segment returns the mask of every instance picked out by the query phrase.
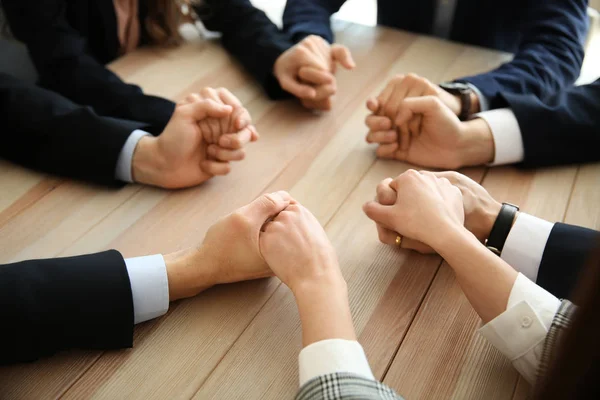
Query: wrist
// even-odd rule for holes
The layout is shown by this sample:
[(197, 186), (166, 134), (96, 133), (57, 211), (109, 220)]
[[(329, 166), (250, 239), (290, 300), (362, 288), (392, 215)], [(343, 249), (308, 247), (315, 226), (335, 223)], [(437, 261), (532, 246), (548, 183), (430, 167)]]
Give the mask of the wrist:
[(356, 340), (356, 335), (354, 329), (349, 305), (346, 282), (342, 279), (334, 279), (329, 282), (305, 282), (296, 288), (294, 293), (298, 306), (303, 332), (303, 347), (322, 340), (335, 339)]
[(161, 186), (162, 180), (161, 176), (165, 163), (160, 151), (159, 146), (158, 138), (149, 136), (146, 136), (140, 139), (134, 151), (132, 159), (132, 178), (134, 182), (156, 186)]
[(173, 301), (184, 298), (192, 297), (209, 288), (216, 284), (215, 278), (212, 273), (208, 259), (204, 254), (202, 248), (198, 249), (187, 249), (165, 255), (164, 258), (167, 269), (167, 273), (169, 289), (169, 300)]
[(473, 166), (489, 164), (494, 161), (495, 152), (493, 136), (490, 128), (486, 121), (481, 118), (475, 118), (461, 123), (461, 142), (459, 145), (459, 152), (461, 160), (461, 166)]

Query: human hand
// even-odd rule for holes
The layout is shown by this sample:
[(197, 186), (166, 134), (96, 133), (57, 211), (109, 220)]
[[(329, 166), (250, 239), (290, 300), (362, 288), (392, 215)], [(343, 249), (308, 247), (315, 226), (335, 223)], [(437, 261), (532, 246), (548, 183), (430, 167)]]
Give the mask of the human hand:
[[(392, 206), (395, 204), (397, 197), (397, 193), (390, 185), (394, 179), (391, 178), (386, 178), (377, 185), (375, 201), (384, 206)], [(431, 247), (407, 237), (402, 239), (400, 247), (402, 248), (414, 250), (423, 254), (430, 254), (435, 252)], [(379, 240), (385, 244), (396, 246), (396, 239), (399, 234), (392, 230), (386, 228), (378, 222), (376, 225)]]
[(328, 284), (339, 285), (343, 280), (339, 267), (336, 253), (321, 225), (311, 212), (294, 200), (289, 206), (265, 226), (260, 238), (260, 245), (261, 253), (272, 270), (293, 292), (300, 291), (302, 287), (315, 284), (322, 285)]
[(199, 123), (207, 118), (220, 119), (229, 119), (234, 110), (232, 106), (218, 103), (212, 100), (195, 100), (177, 105), (174, 114), (162, 134), (158, 137), (144, 136), (138, 143), (134, 152), (132, 162), (132, 175), (135, 182), (172, 189), (195, 186), (217, 175), (227, 175), (231, 169), (229, 161), (242, 160), (245, 156), (244, 145), (257, 138), (253, 127), (249, 124), (238, 133), (220, 136), (221, 145), (226, 139), (230, 145), (229, 149), (214, 145), (209, 145), (205, 138)]
[(262, 195), (251, 203), (218, 220), (207, 232), (205, 238), (200, 246), (163, 256), (167, 265), (170, 296), (171, 300), (193, 296), (212, 285), (255, 279), (272, 276), (271, 270), (261, 255), (259, 244), (261, 229), (266, 222), (277, 215), (290, 205), (292, 199), (287, 192), (282, 191), (274, 193)]
[(488, 238), (493, 226), (502, 206), (502, 204), (494, 199), (482, 186), (465, 175), (452, 171), (438, 172), (432, 173), (437, 177), (446, 179), (461, 191), (465, 216), (465, 227), (482, 243)]
[(348, 299), (346, 283), (341, 273), (335, 251), (322, 227), (314, 216), (300, 204), (292, 202), (287, 208), (265, 225), (264, 230), (260, 237), (260, 250), (267, 263), (280, 280), (290, 288), (296, 299), (302, 324), (303, 346), (322, 340), (337, 338), (349, 340), (356, 340)]
[(407, 132), (404, 128), (400, 128), (400, 137), (393, 131), (387, 128), (391, 125), (386, 121), (387, 117), (372, 115), (368, 116), (366, 122), (370, 129), (366, 141), (378, 143), (377, 156), (384, 158), (390, 158), (428, 167), (439, 168), (456, 169), (464, 166), (485, 164), (494, 160), (494, 144), (492, 135), (488, 125), (482, 118), (462, 123), (435, 95), (415, 98), (407, 98), (401, 102), (395, 121), (396, 126), (404, 126), (419, 117), (420, 125), (416, 135)]
[(385, 228), (398, 233), (404, 237), (418, 241), (435, 249), (440, 242), (444, 240), (444, 233), (458, 226), (462, 227), (464, 222), (464, 216), (462, 196), (459, 189), (451, 185), (447, 179), (437, 177), (430, 172), (422, 171), (408, 170), (390, 182), (390, 187), (396, 191), (397, 195), (394, 205), (388, 206), (372, 201), (365, 204), (362, 208), (368, 217)]
[(346, 47), (338, 44), (329, 45), (324, 39), (314, 35), (310, 35), (294, 46), (285, 51), (276, 61), (274, 67), (274, 74), (283, 89), (300, 99), (303, 105), (310, 109), (325, 110), (331, 109), (331, 98), (337, 90), (335, 75), (338, 62), (346, 69), (353, 69), (355, 65), (350, 52)]
[(208, 145), (207, 149), (208, 159), (219, 161), (240, 161), (245, 158), (245, 152), (244, 147), (247, 143), (256, 141), (260, 138), (255, 127), (251, 124), (252, 122), (249, 112), (235, 96), (228, 90), (224, 88), (218, 88), (216, 89), (207, 87), (202, 89), (199, 93), (192, 93), (185, 98), (184, 102), (193, 102), (201, 100), (211, 100), (218, 103), (231, 106), (233, 110), (230, 116), (226, 118), (214, 118), (210, 117), (203, 120), (199, 121), (199, 126), (205, 141)]

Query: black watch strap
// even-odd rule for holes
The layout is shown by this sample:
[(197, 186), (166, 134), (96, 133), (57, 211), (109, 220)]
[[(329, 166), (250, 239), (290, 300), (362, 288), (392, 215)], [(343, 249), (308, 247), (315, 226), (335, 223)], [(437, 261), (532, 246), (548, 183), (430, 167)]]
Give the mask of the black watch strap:
[(519, 209), (518, 206), (508, 203), (503, 203), (503, 204), (494, 224), (489, 236), (485, 243), (486, 247), (496, 254), (500, 255)]
[(474, 91), (467, 84), (460, 82), (446, 82), (439, 85), (441, 88), (453, 95), (460, 97), (461, 105), (461, 110), (458, 116), (460, 120), (465, 121), (469, 119), (471, 115), (471, 110), (472, 106), (471, 101), (471, 93)]

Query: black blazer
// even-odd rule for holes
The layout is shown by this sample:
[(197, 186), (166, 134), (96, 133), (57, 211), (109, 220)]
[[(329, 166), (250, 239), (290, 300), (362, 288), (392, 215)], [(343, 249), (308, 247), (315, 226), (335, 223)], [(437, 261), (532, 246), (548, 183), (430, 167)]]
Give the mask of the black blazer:
[[(39, 84), (59, 93), (79, 104), (92, 106), (99, 115), (149, 123), (148, 132), (155, 134), (161, 133), (172, 115), (175, 103), (162, 98), (145, 95), (138, 86), (127, 84), (103, 65), (119, 57), (116, 15), (112, 0), (49, 0), (32, 4), (18, 0), (3, 0), (6, 16), (15, 37), (26, 44), (40, 76)], [(223, 44), (254, 74), (265, 87), (271, 87), (275, 82), (271, 72), (275, 60), (290, 44), (263, 12), (253, 7), (248, 0), (213, 0), (197, 10), (209, 29), (223, 32)], [(147, 44), (149, 40), (143, 29), (147, 13), (145, 2), (140, 1), (139, 19), (142, 29), (141, 44)], [(275, 91), (270, 90), (271, 95), (276, 93), (279, 85), (275, 85)]]
[(524, 157), (523, 166), (532, 167), (600, 161), (600, 79), (589, 85), (573, 87), (556, 94), (543, 101), (532, 95), (523, 96), (507, 94), (502, 95), (513, 111), (518, 121), (524, 145)]
[(88, 107), (82, 107), (55, 93), (0, 73), (0, 120), (2, 124), (0, 131), (0, 157), (25, 166), (47, 172), (108, 185), (121, 184), (115, 180), (115, 169), (120, 152), (130, 134), (137, 129), (148, 129), (148, 124), (107, 117), (101, 117)]
[[(472, 83), (489, 99), (491, 108), (501, 107), (500, 94), (504, 92), (525, 94), (530, 93), (542, 98), (572, 84), (579, 75), (584, 55), (583, 45), (588, 28), (587, 0), (457, 0), (450, 40), (516, 53), (514, 59), (494, 70), (459, 80)], [(333, 34), (330, 25), (330, 16), (339, 10), (346, 0), (287, 0), (283, 18), (284, 29), (296, 42), (309, 34), (317, 34), (332, 42)], [(378, 0), (378, 24), (425, 34), (431, 33), (437, 7), (437, 0)]]
[(0, 343), (0, 364), (7, 364), (30, 361), (70, 348), (113, 349), (132, 347), (134, 320), (133, 302), (130, 283), (124, 260), (119, 252), (112, 250), (106, 252), (76, 257), (26, 261), (14, 264), (0, 265), (0, 317), (2, 321), (2, 339)]
[(593, 251), (600, 245), (600, 232), (585, 228), (556, 222), (551, 232), (545, 248), (538, 272), (536, 283), (554, 295), (560, 298), (570, 298), (572, 291), (576, 286), (581, 273), (585, 268)]

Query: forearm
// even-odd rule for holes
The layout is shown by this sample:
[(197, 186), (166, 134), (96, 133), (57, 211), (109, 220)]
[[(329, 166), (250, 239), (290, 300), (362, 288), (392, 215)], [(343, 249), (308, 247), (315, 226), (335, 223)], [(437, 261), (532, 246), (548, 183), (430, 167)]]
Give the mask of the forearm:
[(485, 323), (490, 321), (505, 311), (510, 294), (518, 273), (500, 258), (495, 255), (479, 242), (477, 238), (463, 227), (453, 229), (439, 235), (444, 238), (433, 248), (445, 259), (455, 272), (457, 280), (474, 309)]
[(282, 90), (272, 73), (275, 62), (282, 53), (293, 45), (287, 34), (282, 33), (276, 25), (268, 18), (264, 12), (256, 8), (247, 0), (231, 0), (227, 1), (209, 1), (207, 6), (200, 6), (196, 8), (199, 15), (208, 30), (222, 32), (222, 44), (260, 83), (270, 97), (275, 99), (289, 96), (286, 92)]
[(348, 299), (346, 283), (342, 280), (330, 284), (325, 282), (309, 283), (297, 288), (294, 292), (298, 306), (302, 326), (303, 338), (303, 347), (327, 339), (337, 339), (356, 340)]
[(331, 15), (338, 11), (346, 0), (287, 0), (283, 16), (283, 29), (292, 39), (296, 44), (306, 37), (312, 34), (320, 36), (331, 43), (335, 40), (330, 24)]

